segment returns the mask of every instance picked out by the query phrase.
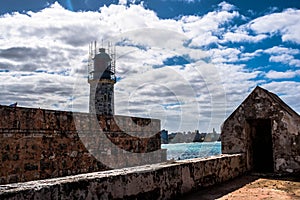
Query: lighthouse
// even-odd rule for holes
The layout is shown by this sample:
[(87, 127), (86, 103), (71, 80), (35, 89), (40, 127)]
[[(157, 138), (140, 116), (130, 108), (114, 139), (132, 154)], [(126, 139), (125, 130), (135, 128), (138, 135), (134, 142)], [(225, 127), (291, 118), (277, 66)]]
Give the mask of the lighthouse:
[(90, 44), (89, 49), (88, 74), (88, 82), (90, 86), (89, 112), (92, 113), (102, 115), (114, 115), (114, 84), (116, 83), (115, 70), (115, 49), (112, 48), (110, 43), (106, 49), (102, 47), (98, 49), (96, 41)]

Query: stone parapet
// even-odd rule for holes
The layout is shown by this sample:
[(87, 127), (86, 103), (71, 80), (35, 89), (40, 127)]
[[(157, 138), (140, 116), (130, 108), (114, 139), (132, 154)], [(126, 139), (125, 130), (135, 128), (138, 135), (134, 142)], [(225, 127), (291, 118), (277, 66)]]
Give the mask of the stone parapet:
[(0, 199), (16, 199), (20, 200), (25, 199), (152, 199), (170, 199), (179, 197), (183, 194), (194, 191), (212, 185), (223, 182), (243, 174), (246, 170), (244, 154), (235, 154), (233, 155), (221, 155), (208, 158), (186, 160), (167, 163), (162, 163), (150, 165), (99, 172), (71, 176), (59, 178), (21, 183), (4, 185), (0, 186)]
[(160, 149), (160, 120), (145, 118), (140, 118), (125, 116), (105, 116), (86, 113), (74, 113), (70, 112), (16, 107), (0, 106), (0, 184), (29, 181), (33, 180), (58, 177), (77, 174), (118, 168), (135, 166), (154, 163), (161, 162), (166, 160), (166, 151)]

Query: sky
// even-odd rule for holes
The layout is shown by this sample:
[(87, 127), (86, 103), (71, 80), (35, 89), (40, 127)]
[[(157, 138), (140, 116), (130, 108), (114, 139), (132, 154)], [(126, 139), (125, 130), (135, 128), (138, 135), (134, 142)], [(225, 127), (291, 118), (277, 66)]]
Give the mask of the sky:
[(61, 1), (31, 0), (0, 0), (0, 105), (9, 105), (18, 101), (18, 106), (80, 112), (88, 112), (89, 92), (89, 85), (87, 81), (87, 62), (90, 42), (97, 40), (100, 46), (106, 47), (109, 42), (116, 46), (116, 70), (117, 82), (115, 86), (115, 114), (156, 118), (161, 119), (161, 128), (171, 132), (200, 130), (200, 132), (211, 132), (214, 127), (219, 133), (222, 122), (235, 110), (254, 88), (258, 85), (278, 95), (297, 112), (300, 111), (300, 0), (278, 0), (274, 1), (262, 0), (230, 0), (226, 1), (212, 0), (72, 0)]

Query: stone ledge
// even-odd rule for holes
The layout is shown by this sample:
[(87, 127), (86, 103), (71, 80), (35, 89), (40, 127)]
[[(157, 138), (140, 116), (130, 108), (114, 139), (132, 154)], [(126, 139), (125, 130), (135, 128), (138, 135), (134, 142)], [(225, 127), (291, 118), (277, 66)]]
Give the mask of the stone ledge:
[(197, 189), (225, 181), (233, 178), (244, 173), (246, 169), (244, 163), (244, 156), (241, 154), (234, 154), (230, 155), (221, 155), (204, 158), (200, 158), (170, 162), (119, 169), (64, 177), (58, 178), (3, 185), (0, 186), (0, 199), (57, 199), (77, 199), (81, 198), (108, 199), (134, 198), (153, 199), (169, 199), (188, 192), (197, 190)]

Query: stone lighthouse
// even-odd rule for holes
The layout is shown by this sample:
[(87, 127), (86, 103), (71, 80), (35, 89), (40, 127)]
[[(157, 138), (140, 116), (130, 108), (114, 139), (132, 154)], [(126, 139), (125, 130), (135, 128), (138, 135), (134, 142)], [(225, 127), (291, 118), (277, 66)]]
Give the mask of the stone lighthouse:
[(97, 49), (97, 45), (96, 41), (90, 44), (89, 52), (88, 73), (88, 81), (90, 85), (89, 112), (101, 115), (114, 115), (114, 84), (116, 83), (115, 70), (115, 50), (112, 50), (111, 45), (108, 45), (107, 49), (103, 48)]

